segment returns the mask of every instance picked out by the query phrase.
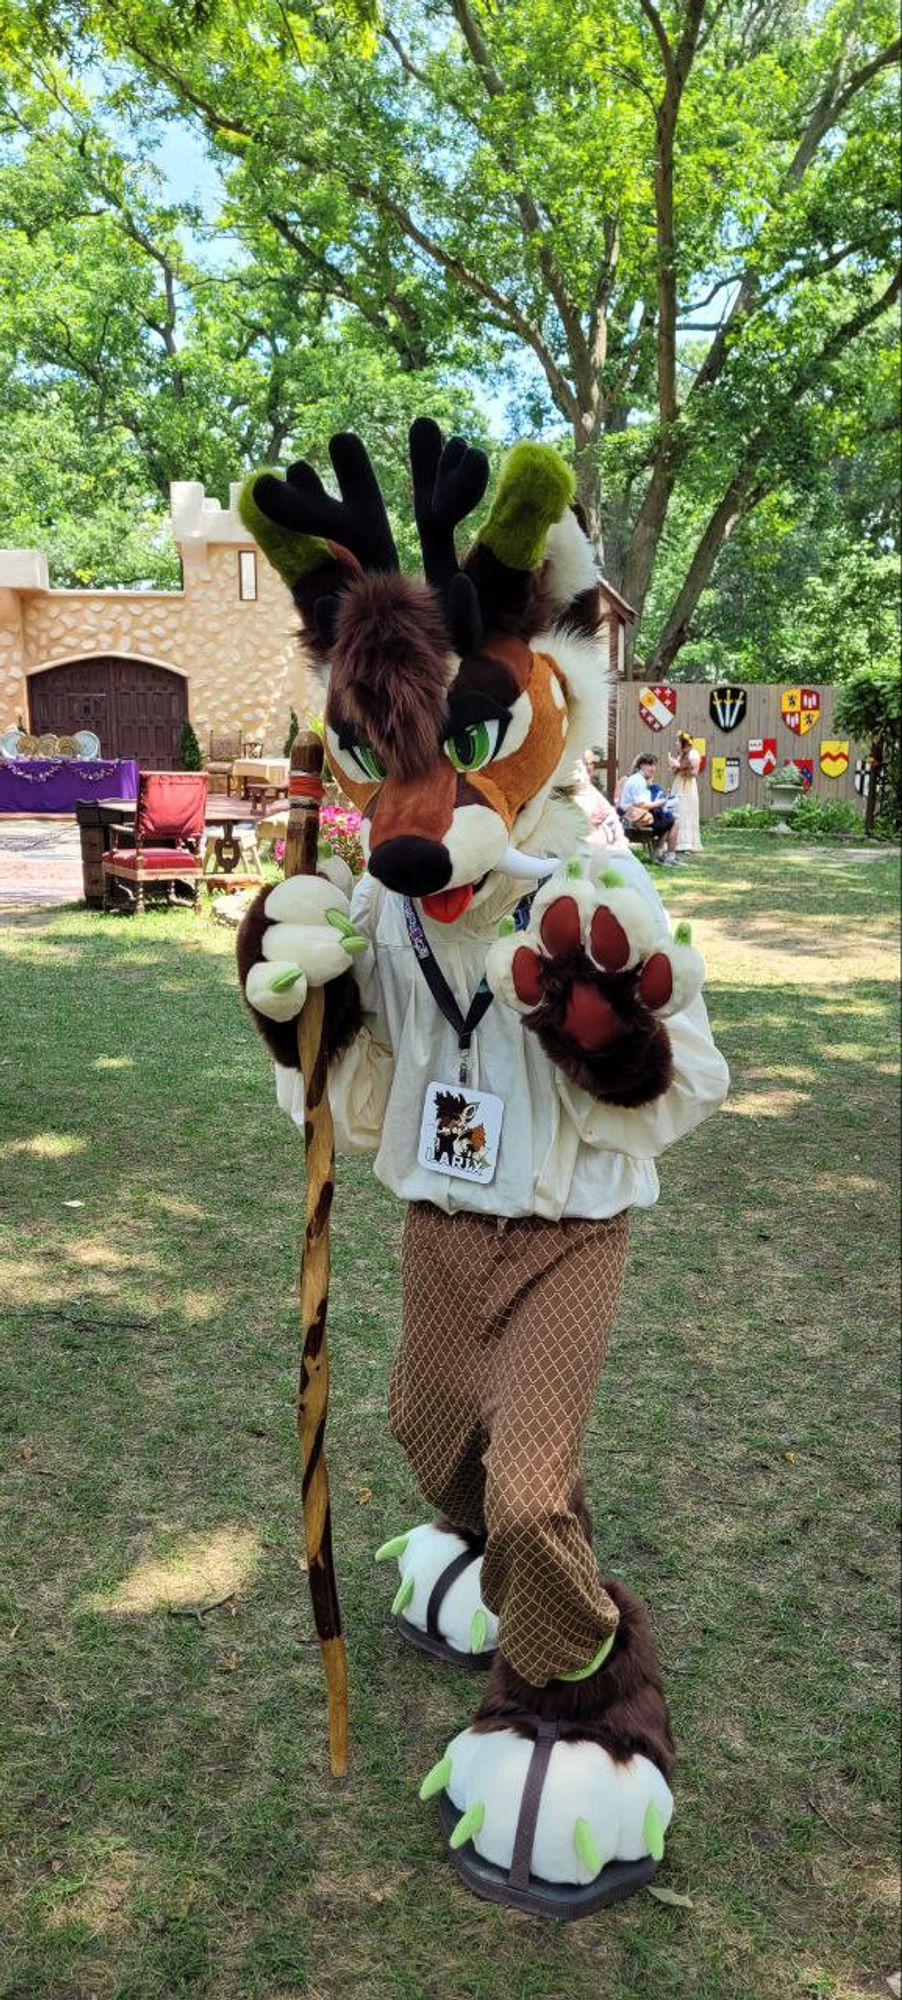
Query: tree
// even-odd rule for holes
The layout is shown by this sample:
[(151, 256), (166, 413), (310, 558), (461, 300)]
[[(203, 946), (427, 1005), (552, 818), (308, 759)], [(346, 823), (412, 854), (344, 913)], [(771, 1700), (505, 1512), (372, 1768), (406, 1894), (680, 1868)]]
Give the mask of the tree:
[(873, 833), (879, 797), (884, 793), (894, 831), (899, 829), (900, 736), (902, 732), (902, 679), (897, 655), (891, 659), (882, 659), (856, 668), (838, 695), (835, 708), (836, 727), (849, 730), (850, 735), (870, 743), (869, 770), (865, 823), (865, 833)]
[(203, 767), (203, 760), (196, 733), (190, 721), (186, 721), (182, 728), (179, 745), (179, 767), (184, 771), (201, 771)]
[[(399, 0), (381, 16), (351, 0), (328, 9), (277, 0), (35, 0), (28, 12), (95, 78), (102, 60), (114, 57), (116, 115), (132, 115), (136, 145), (150, 118), (190, 117), (205, 134), (228, 189), (224, 218), (242, 243), (241, 279), (282, 290), (319, 304), (321, 342), (365, 334), (412, 404), (424, 370), (457, 389), (469, 372), (507, 396), (511, 420), (568, 437), (582, 499), (603, 548), (607, 572), (645, 619), (640, 639), (649, 672), (667, 672), (685, 646), (725, 545), (771, 494), (807, 492), (836, 451), (840, 415), (860, 407), (855, 373), (865, 376), (896, 296), (894, 148), (895, 23), (885, 0), (839, 0), (806, 14), (795, 0), (576, 1), (566, 8), (549, 0)], [(665, 602), (652, 590), (669, 542), (681, 548)]]

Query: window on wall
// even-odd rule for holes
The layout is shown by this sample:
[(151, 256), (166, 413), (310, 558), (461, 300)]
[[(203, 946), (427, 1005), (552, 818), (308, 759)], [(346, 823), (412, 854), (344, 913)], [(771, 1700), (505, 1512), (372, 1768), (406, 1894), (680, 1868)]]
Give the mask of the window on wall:
[(239, 578), (239, 599), (244, 602), (257, 601), (257, 565), (256, 552), (252, 550), (241, 550), (238, 556)]

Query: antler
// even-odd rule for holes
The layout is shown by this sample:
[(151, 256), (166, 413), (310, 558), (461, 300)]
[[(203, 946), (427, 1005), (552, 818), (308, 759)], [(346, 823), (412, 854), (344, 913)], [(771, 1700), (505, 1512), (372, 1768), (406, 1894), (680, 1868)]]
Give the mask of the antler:
[(484, 636), (476, 592), (459, 569), (453, 530), (476, 508), (485, 491), (490, 469), (486, 453), (469, 446), (464, 438), (455, 435), (444, 444), (441, 429), (431, 418), (418, 417), (410, 427), (409, 442), (415, 515), (427, 581), (438, 591), (443, 599), (453, 642), (461, 654), (478, 650)]
[(338, 433), (330, 440), (329, 453), (341, 494), (340, 501), (328, 493), (315, 469), (303, 459), (290, 466), (284, 481), (267, 472), (256, 478), (253, 497), (261, 511), (281, 528), (307, 536), (320, 537), (349, 551), (366, 571), (391, 571), (400, 567), (381, 491), (364, 444), (353, 432)]

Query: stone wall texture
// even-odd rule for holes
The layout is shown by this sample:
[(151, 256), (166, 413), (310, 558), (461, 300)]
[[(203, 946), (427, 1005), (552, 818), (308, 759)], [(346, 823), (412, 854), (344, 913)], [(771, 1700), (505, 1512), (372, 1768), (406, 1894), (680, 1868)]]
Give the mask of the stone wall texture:
[(239, 596), (239, 552), (253, 546), (233, 513), (206, 505), (202, 532), (182, 538), (174, 508), (173, 528), (183, 561), (183, 591), (87, 591), (21, 587), (22, 552), (0, 551), (0, 730), (12, 726), (20, 713), (28, 720), (28, 676), (33, 671), (91, 655), (117, 655), (148, 660), (183, 674), (188, 681), (189, 715), (203, 746), (210, 731), (240, 729), (246, 736), (262, 735), (267, 751), (281, 752), (293, 705), (301, 719), (320, 708), (322, 700), (297, 638), (297, 616), (286, 588), (258, 552), (256, 565), (257, 599), (246, 603)]

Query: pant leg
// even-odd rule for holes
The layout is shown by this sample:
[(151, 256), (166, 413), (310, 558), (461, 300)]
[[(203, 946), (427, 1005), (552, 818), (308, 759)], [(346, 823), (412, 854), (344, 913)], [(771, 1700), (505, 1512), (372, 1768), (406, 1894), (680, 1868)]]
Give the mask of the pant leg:
[(538, 1687), (559, 1673), (584, 1667), (617, 1624), (617, 1609), (601, 1586), (596, 1561), (571, 1505), (580, 1475), (583, 1439), (619, 1300), (626, 1255), (628, 1220), (625, 1212), (608, 1220), (515, 1224), (505, 1233), (512, 1281), (518, 1284), (497, 1338), (490, 1392), (491, 1440), (485, 1462), (487, 1539), (481, 1588), (485, 1602), (499, 1617), (500, 1651), (522, 1677)]
[(490, 1361), (478, 1275), (492, 1225), (465, 1213), (449, 1216), (427, 1203), (412, 1203), (405, 1218), (402, 1257), (403, 1329), (390, 1381), (389, 1410), (392, 1433), (405, 1452), (426, 1500), (457, 1526), (477, 1535), (485, 1532), (483, 1455), (488, 1441), (485, 1407)]

